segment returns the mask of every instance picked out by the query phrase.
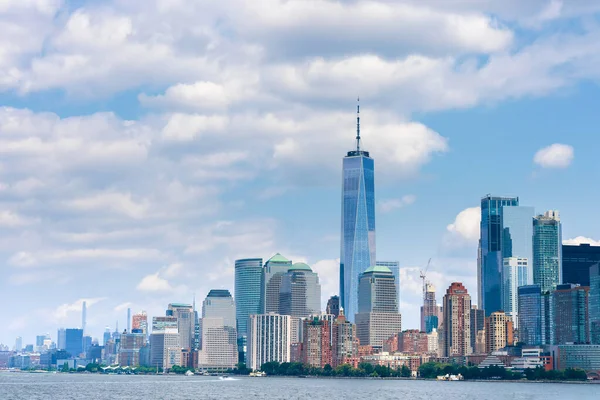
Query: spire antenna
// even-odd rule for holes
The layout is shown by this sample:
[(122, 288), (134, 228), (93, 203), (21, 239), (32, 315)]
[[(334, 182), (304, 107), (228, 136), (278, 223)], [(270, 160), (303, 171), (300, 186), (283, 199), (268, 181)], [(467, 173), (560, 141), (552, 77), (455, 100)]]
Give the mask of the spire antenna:
[(360, 99), (358, 96), (357, 101), (357, 134), (356, 138), (357, 144), (357, 152), (360, 152)]

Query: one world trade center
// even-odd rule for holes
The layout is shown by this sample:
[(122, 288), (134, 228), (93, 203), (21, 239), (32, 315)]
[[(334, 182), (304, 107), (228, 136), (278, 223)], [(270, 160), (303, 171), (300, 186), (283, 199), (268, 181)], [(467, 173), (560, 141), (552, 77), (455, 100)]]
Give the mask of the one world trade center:
[(374, 166), (374, 162), (367, 151), (361, 150), (360, 125), (360, 106), (357, 106), (357, 115), (356, 150), (349, 151), (343, 161), (342, 203), (341, 230), (340, 279), (340, 293), (341, 305), (344, 309), (346, 317), (353, 322), (355, 315), (358, 311), (358, 287), (359, 275), (376, 263), (375, 228)]

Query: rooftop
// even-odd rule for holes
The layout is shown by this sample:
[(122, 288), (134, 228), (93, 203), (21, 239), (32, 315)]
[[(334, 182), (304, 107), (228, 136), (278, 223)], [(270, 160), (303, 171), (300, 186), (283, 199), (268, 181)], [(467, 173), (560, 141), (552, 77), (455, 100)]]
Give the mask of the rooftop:
[(369, 272), (378, 273), (387, 273), (392, 274), (392, 271), (387, 267), (379, 265), (375, 265), (368, 268), (364, 273), (371, 273)]
[(270, 258), (267, 262), (290, 262), (290, 260), (283, 256), (279, 253), (276, 253), (275, 255)]
[(214, 289), (210, 290), (207, 296), (208, 297), (232, 297), (229, 291), (230, 290), (220, 289)]
[(291, 270), (301, 270), (312, 271), (312, 270), (309, 265), (305, 264), (307, 263), (298, 262), (296, 263), (294, 263), (290, 269)]

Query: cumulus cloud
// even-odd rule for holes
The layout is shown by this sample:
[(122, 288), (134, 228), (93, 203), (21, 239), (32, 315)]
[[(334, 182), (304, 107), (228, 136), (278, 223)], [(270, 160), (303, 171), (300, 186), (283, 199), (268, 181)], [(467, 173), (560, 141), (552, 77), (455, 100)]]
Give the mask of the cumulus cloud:
[(480, 234), (481, 211), (480, 207), (472, 207), (463, 210), (457, 215), (453, 223), (447, 226), (447, 231), (454, 236), (471, 243), (479, 240)]
[(600, 246), (600, 241), (590, 238), (582, 236), (577, 236), (577, 237), (564, 240), (563, 239), (563, 244), (568, 245), (572, 245), (589, 244), (593, 246)]
[(67, 319), (70, 313), (76, 312), (81, 313), (83, 305), (83, 302), (86, 302), (86, 308), (89, 308), (102, 301), (106, 299), (103, 297), (98, 297), (94, 298), (82, 298), (75, 301), (71, 303), (66, 303), (59, 306), (54, 310), (53, 315), (56, 319), (62, 322)]
[(406, 206), (413, 204), (416, 200), (416, 195), (405, 195), (400, 198), (388, 199), (381, 200), (378, 205), (379, 209), (382, 213), (387, 213)]
[(137, 286), (138, 291), (151, 292), (168, 292), (173, 290), (173, 288), (169, 281), (159, 276), (159, 273), (155, 273), (146, 276), (141, 280)]
[(566, 168), (572, 163), (574, 156), (574, 150), (572, 146), (563, 144), (556, 143), (538, 150), (534, 157), (534, 163), (544, 168)]

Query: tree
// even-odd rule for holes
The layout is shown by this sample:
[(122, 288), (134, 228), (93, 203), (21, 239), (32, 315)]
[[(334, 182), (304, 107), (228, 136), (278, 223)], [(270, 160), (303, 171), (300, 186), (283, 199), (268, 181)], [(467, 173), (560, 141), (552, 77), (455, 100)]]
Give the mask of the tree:
[(401, 371), (400, 372), (400, 376), (403, 377), (411, 377), (411, 370), (406, 365), (402, 365)]
[(61, 372), (68, 372), (70, 371), (69, 366), (67, 362), (65, 362), (62, 367)]
[(440, 371), (439, 364), (434, 362), (429, 362), (422, 364), (419, 368), (419, 375), (423, 378), (428, 378), (428, 379), (437, 377), (438, 376)]

